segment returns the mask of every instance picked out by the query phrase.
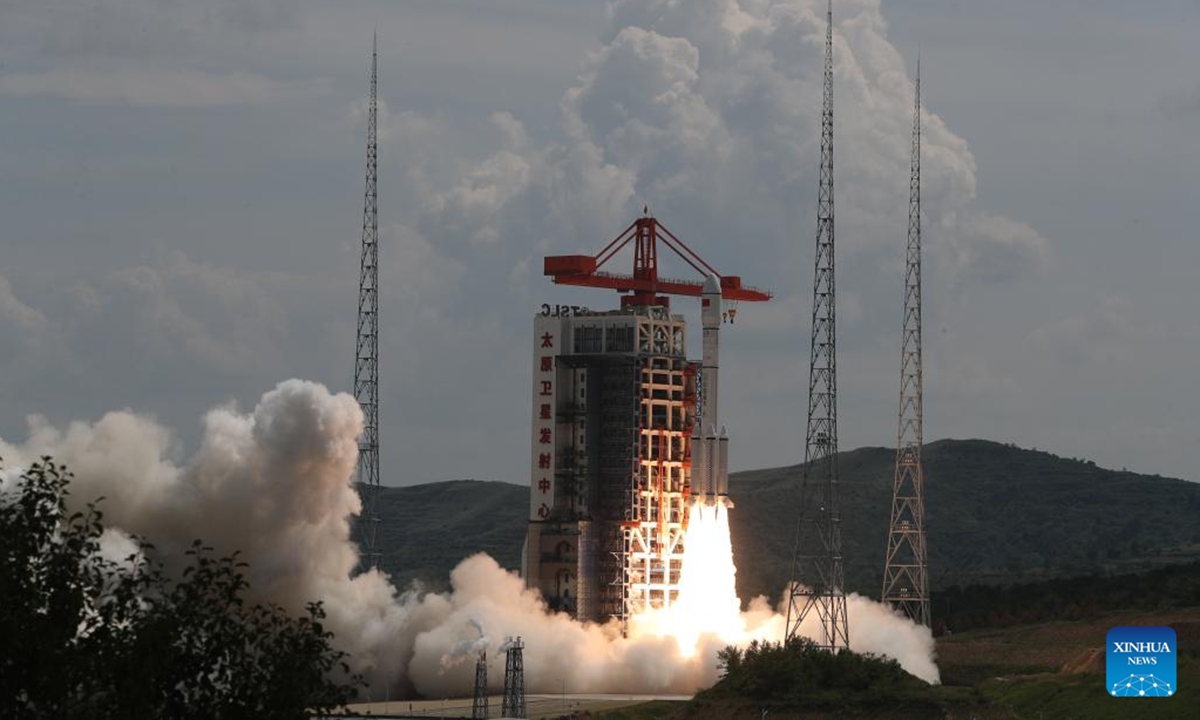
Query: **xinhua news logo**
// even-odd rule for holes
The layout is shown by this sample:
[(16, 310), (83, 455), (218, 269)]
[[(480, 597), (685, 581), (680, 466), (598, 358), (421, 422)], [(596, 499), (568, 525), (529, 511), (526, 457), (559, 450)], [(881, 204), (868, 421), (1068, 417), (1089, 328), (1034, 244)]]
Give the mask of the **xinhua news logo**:
[(1176, 633), (1171, 627), (1139, 627), (1123, 626), (1113, 628), (1107, 633), (1106, 666), (1107, 689), (1110, 695), (1117, 697), (1171, 697), (1177, 690), (1176, 656), (1178, 651)]

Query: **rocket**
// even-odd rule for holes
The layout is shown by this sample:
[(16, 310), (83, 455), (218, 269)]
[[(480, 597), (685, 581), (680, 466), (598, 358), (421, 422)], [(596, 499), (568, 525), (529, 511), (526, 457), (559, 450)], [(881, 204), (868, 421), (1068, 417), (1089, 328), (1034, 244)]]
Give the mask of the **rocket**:
[(718, 410), (718, 392), (719, 334), (722, 317), (721, 303), (722, 297), (718, 277), (710, 274), (705, 281), (702, 293), (702, 309), (703, 347), (701, 371), (701, 413), (694, 426), (691, 442), (692, 454), (692, 469), (691, 484), (693, 497), (702, 499), (706, 506), (723, 505), (728, 508), (733, 506), (728, 496), (728, 438), (724, 425), (717, 432)]

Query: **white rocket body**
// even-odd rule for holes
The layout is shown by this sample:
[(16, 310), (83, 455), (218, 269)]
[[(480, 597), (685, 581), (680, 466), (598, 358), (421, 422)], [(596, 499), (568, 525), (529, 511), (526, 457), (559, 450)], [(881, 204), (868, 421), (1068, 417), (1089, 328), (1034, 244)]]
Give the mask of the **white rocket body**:
[(726, 430), (722, 425), (718, 435), (718, 396), (719, 334), (722, 317), (720, 284), (716, 276), (710, 275), (705, 282), (702, 294), (702, 311), (703, 345), (701, 370), (702, 400), (700, 417), (695, 425), (692, 440), (692, 494), (711, 507), (720, 504), (733, 507), (728, 497), (728, 439)]

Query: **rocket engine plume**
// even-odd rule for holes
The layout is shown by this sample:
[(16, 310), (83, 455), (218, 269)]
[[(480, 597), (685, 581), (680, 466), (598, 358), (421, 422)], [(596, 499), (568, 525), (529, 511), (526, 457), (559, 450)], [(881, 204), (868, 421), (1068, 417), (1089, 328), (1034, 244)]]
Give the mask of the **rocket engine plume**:
[(678, 601), (669, 608), (651, 611), (631, 620), (632, 633), (674, 637), (683, 657), (693, 657), (701, 648), (701, 638), (711, 636), (726, 644), (740, 644), (748, 641), (746, 626), (735, 587), (736, 569), (733, 560), (728, 521), (729, 508), (722, 503), (709, 504), (705, 498), (692, 502)]

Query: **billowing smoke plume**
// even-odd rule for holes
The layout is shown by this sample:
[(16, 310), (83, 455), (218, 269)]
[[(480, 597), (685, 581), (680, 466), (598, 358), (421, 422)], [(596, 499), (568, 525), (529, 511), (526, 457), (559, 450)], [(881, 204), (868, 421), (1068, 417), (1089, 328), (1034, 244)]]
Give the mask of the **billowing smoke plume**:
[[(30, 437), (20, 445), (0, 443), (9, 472), (49, 454), (76, 473), (70, 501), (81, 504), (102, 495), (106, 521), (117, 530), (148, 537), (169, 563), (199, 537), (224, 554), (239, 549), (248, 563), (252, 595), (298, 611), (310, 600), (323, 600), (337, 645), (350, 653), (353, 668), (366, 674), (377, 692), (387, 686), (434, 696), (468, 694), (476, 653), (489, 648), (490, 676), (499, 687), (505, 661), (496, 644), (505, 636), (523, 636), (527, 687), (532, 691), (619, 692), (690, 692), (717, 679), (716, 652), (728, 643), (715, 633), (703, 634), (688, 648), (672, 636), (649, 633), (622, 639), (615, 625), (580, 624), (564, 615), (548, 613), (540, 597), (482, 553), (463, 560), (451, 575), (452, 591), (442, 594), (397, 591), (385, 576), (373, 571), (352, 577), (359, 555), (350, 538), (350, 520), (361, 508), (352, 484), (362, 414), (353, 398), (311, 383), (290, 379), (264, 395), (250, 414), (229, 406), (210, 411), (205, 419), (205, 436), (199, 451), (184, 464), (173, 459), (171, 433), (150, 419), (127, 411), (109, 413), (93, 424), (77, 422), (60, 431), (36, 416), (29, 420)], [(852, 645), (856, 650), (890, 655), (917, 676), (936, 682), (930, 634), (867, 599), (851, 596), (848, 606)], [(760, 597), (741, 618), (747, 637), (778, 639), (784, 622)], [(107, 553), (122, 557), (134, 547), (118, 531), (106, 540)]]
[(110, 412), (94, 423), (73, 422), (62, 431), (37, 416), (29, 418), (29, 440), (17, 447), (0, 442), (0, 454), (8, 468), (27, 465), (48, 454), (75, 473), (69, 500), (80, 505), (101, 496), (107, 526), (150, 539), (169, 565), (198, 537), (222, 553), (240, 552), (248, 564), (252, 595), (298, 612), (309, 600), (323, 600), (339, 645), (354, 655), (355, 668), (369, 673), (376, 682), (401, 675), (404, 649), (396, 643), (405, 617), (387, 578), (374, 572), (351, 577), (359, 556), (349, 537), (351, 516), (360, 511), (360, 500), (352, 485), (362, 418), (356, 400), (345, 394), (334, 395), (318, 384), (289, 380), (264, 395), (250, 414), (228, 405), (207, 413), (201, 447), (186, 464), (177, 464), (172, 456), (172, 433), (149, 418), (128, 411)]

